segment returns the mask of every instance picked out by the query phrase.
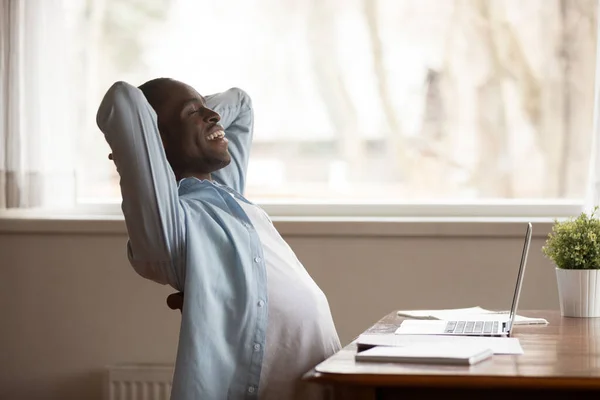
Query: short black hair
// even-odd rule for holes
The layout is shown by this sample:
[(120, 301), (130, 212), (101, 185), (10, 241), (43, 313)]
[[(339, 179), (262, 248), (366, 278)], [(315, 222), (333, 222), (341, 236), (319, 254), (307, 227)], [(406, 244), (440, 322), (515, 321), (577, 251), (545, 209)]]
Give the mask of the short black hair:
[(147, 81), (138, 87), (142, 92), (150, 104), (154, 108), (155, 112), (164, 100), (164, 93), (162, 90), (166, 85), (175, 81), (171, 78), (161, 77)]

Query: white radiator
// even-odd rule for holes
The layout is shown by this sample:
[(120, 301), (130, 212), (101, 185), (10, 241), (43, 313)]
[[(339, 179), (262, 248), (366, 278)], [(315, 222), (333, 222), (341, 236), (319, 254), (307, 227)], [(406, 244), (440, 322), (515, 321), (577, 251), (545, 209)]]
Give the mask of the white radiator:
[(128, 365), (117, 365), (108, 367), (106, 373), (106, 378), (104, 388), (104, 400), (169, 400), (171, 390), (174, 365), (158, 364), (130, 364)]

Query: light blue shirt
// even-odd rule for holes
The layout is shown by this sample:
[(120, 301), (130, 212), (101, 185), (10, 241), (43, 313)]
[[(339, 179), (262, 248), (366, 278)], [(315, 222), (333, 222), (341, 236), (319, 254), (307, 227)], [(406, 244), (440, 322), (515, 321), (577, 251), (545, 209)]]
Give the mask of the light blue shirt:
[(141, 276), (185, 292), (185, 297), (171, 398), (175, 400), (252, 399), (257, 396), (265, 345), (268, 314), (267, 279), (260, 240), (245, 212), (230, 194), (243, 193), (253, 128), (253, 112), (250, 98), (240, 89), (232, 89), (206, 98), (207, 106), (219, 113), (228, 139), (232, 161), (229, 166), (212, 174), (214, 182), (192, 178), (183, 179), (178, 184), (165, 155), (157, 125), (156, 114), (139, 89), (124, 82), (117, 82), (107, 92), (98, 110), (97, 122), (112, 150), (113, 158), (121, 179), (122, 207), (129, 236), (128, 255), (133, 267)]

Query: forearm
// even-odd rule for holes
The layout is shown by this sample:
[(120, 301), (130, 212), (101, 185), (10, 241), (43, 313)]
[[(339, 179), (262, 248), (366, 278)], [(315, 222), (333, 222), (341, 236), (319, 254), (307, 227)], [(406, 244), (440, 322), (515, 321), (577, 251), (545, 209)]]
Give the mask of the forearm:
[(219, 113), (221, 117), (221, 123), (225, 130), (229, 143), (229, 151), (232, 160), (230, 165), (214, 173), (213, 178), (219, 182), (228, 186), (241, 193), (244, 192), (246, 176), (251, 145), (253, 137), (253, 111), (251, 99), (245, 92), (237, 88), (233, 88), (217, 95), (208, 96), (206, 99), (208, 107)]
[(154, 112), (146, 101), (140, 90), (124, 82), (117, 82), (108, 90), (98, 110), (97, 122), (112, 150), (112, 157), (120, 177), (120, 184), (123, 201), (122, 208), (129, 235), (129, 257), (136, 271), (146, 277), (161, 283), (168, 283), (176, 287), (180, 286), (183, 237), (181, 215), (175, 178), (166, 158), (156, 123)]

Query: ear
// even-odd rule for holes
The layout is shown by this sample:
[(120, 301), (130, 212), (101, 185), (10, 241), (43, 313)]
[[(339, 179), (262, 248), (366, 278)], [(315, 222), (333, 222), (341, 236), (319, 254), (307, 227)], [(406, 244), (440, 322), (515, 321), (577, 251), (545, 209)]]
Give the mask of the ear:
[(168, 140), (167, 139), (169, 135), (168, 129), (162, 124), (161, 124), (159, 120), (158, 125), (159, 131), (163, 148), (167, 149), (168, 144)]

